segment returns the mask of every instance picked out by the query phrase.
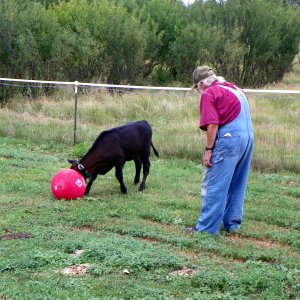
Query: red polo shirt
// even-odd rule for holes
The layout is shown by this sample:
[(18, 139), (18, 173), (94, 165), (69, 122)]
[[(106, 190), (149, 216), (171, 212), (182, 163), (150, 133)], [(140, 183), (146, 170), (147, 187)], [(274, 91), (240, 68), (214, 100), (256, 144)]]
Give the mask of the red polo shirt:
[(200, 128), (203, 130), (207, 130), (207, 125), (212, 124), (217, 124), (220, 126), (227, 124), (235, 119), (239, 115), (241, 108), (241, 104), (237, 97), (230, 91), (218, 86), (221, 85), (227, 86), (236, 90), (236, 86), (231, 83), (227, 82), (219, 82), (215, 81), (210, 87), (203, 91), (200, 98)]

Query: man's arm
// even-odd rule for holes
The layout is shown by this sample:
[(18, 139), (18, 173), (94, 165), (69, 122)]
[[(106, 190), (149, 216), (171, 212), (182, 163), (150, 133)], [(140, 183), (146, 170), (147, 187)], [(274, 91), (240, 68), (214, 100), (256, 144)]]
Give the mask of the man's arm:
[[(206, 147), (209, 148), (213, 148), (214, 146), (215, 141), (217, 133), (218, 128), (218, 124), (210, 124), (208, 125), (207, 126), (207, 142)], [(206, 167), (210, 167), (212, 166), (211, 159), (212, 154), (212, 150), (206, 150), (203, 159), (204, 164)]]

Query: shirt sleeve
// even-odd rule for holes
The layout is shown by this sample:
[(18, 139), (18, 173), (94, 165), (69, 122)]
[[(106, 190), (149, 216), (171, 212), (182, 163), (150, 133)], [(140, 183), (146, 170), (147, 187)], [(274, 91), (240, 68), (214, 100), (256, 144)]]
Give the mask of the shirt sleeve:
[(206, 132), (208, 124), (218, 124), (219, 126), (219, 115), (216, 107), (214, 98), (212, 94), (210, 93), (205, 92), (201, 95), (200, 104), (200, 129), (205, 130)]

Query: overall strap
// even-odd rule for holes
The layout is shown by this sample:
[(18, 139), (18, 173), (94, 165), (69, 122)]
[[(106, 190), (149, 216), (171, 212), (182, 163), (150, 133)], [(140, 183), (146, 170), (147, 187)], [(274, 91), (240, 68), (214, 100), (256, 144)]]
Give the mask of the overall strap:
[(242, 106), (247, 116), (247, 124), (248, 130), (249, 132), (253, 132), (253, 127), (250, 114), (250, 109), (248, 101), (246, 96), (242, 90), (236, 87), (238, 89), (236, 90), (227, 86), (219, 85), (218, 86), (230, 91), (237, 97), (241, 104), (241, 108)]
[(243, 107), (248, 111), (249, 109), (248, 102), (246, 96), (242, 90), (237, 87), (234, 89), (230, 87), (222, 85), (218, 85), (218, 87), (220, 87), (230, 91), (237, 97)]

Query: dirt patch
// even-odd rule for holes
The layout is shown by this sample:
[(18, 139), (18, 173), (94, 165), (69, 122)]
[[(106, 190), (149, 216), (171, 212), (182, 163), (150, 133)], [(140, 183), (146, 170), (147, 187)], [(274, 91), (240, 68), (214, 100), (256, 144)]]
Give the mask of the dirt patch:
[(226, 257), (226, 258), (216, 253), (207, 253), (207, 251), (203, 250), (197, 250), (197, 254), (193, 251), (185, 250), (180, 250), (176, 249), (175, 251), (172, 251), (178, 255), (183, 256), (187, 258), (197, 264), (200, 264), (202, 258), (203, 259), (212, 259), (218, 262), (218, 265), (230, 263), (230, 264), (234, 263), (238, 263), (240, 264), (245, 262), (245, 259), (234, 258)]
[(190, 276), (188, 277), (196, 275), (199, 272), (196, 270), (185, 267), (184, 267), (180, 270), (178, 270), (168, 273), (169, 278), (171, 276)]
[(174, 228), (174, 224), (166, 224), (156, 221), (150, 220), (146, 220), (148, 224), (152, 225), (156, 227), (164, 228), (165, 230), (169, 230), (173, 228)]
[(74, 251), (75, 252), (71, 254), (71, 256), (76, 257), (80, 257), (84, 252), (84, 250), (82, 249), (77, 249)]
[(255, 221), (255, 223), (247, 224), (247, 228), (248, 227), (250, 231), (260, 233), (258, 234), (266, 235), (266, 232), (271, 230), (275, 232), (284, 233), (288, 232), (288, 228), (282, 227), (277, 225), (273, 225), (260, 221)]
[(20, 239), (31, 238), (32, 236), (32, 234), (30, 233), (8, 233), (8, 234), (0, 236), (0, 240), (7, 240)]
[[(9, 156), (8, 156), (1, 156), (0, 158), (4, 160), (9, 160), (13, 158)], [(1, 300), (1, 297), (0, 299)]]
[(300, 186), (299, 182), (291, 180), (288, 180), (284, 183), (282, 183), (286, 186), (299, 187), (300, 187)]
[(96, 230), (94, 227), (90, 226), (83, 226), (79, 227), (72, 227), (69, 229), (69, 233), (70, 231), (71, 233), (83, 231), (88, 232), (92, 232)]
[(137, 237), (136, 239), (151, 243), (160, 243), (163, 241), (157, 238), (147, 238)]
[(77, 276), (81, 276), (86, 274), (88, 267), (89, 269), (90, 264), (86, 263), (78, 265), (73, 265), (66, 268), (57, 272), (59, 272), (65, 275)]
[(233, 241), (238, 241), (250, 243), (261, 248), (271, 248), (275, 246), (276, 244), (270, 241), (266, 240), (261, 240), (253, 238), (244, 238), (240, 236), (236, 235), (231, 235), (233, 236), (226, 236), (226, 239)]

